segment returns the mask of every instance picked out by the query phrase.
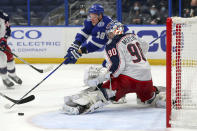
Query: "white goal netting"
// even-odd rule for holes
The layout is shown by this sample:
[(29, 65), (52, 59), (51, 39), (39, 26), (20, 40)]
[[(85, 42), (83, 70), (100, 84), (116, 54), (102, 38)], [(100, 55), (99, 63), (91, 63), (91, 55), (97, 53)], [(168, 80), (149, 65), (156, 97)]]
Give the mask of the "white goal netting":
[(188, 127), (193, 128), (193, 127), (197, 128), (197, 17), (189, 18), (183, 18), (175, 17), (177, 18), (172, 18), (172, 30), (171, 34), (172, 38), (171, 47), (171, 110), (170, 123), (172, 127)]

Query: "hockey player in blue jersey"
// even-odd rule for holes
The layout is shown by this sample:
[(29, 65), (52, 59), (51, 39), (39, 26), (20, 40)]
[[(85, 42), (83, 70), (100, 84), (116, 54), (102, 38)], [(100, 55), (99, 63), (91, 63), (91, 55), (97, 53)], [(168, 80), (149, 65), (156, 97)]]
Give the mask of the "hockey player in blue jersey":
[[(88, 18), (84, 21), (84, 26), (78, 34), (77, 32), (77, 34), (74, 41), (68, 49), (67, 52), (66, 56), (63, 58), (67, 59), (65, 60), (65, 64), (72, 63), (76, 63), (77, 59), (83, 55), (81, 54), (85, 54), (95, 52), (101, 50), (105, 46), (108, 41), (108, 39), (105, 33), (106, 27), (112, 20), (109, 16), (105, 16), (104, 13), (104, 7), (99, 4), (93, 4), (89, 9), (89, 14)], [(130, 30), (125, 25), (124, 32), (128, 32)], [(87, 40), (89, 36), (92, 36), (91, 41), (90, 39), (87, 43)]]

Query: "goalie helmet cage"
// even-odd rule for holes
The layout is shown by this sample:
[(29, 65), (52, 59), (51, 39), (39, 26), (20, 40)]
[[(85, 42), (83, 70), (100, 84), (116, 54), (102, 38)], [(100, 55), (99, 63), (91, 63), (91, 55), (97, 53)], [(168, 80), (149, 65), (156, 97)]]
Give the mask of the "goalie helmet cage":
[(166, 127), (175, 127), (182, 128), (180, 127), (189, 128), (197, 128), (197, 17), (188, 18), (172, 17), (167, 19), (166, 28), (166, 39), (167, 43), (166, 48), (166, 88), (167, 86), (166, 93), (167, 91), (166, 98)]

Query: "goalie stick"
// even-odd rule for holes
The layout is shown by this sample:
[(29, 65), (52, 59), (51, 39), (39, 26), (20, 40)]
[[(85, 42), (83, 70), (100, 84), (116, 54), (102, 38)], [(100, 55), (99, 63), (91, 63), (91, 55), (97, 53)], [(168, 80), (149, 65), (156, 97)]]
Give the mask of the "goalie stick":
[[(23, 100), (24, 100), (23, 98), (24, 98), (26, 99), (25, 100), (29, 100), (31, 101), (34, 100), (34, 99), (31, 98), (33, 97), (35, 98), (34, 94), (32, 97), (32, 95), (27, 97), (26, 96), (35, 89), (43, 82), (50, 76), (58, 69), (64, 64), (64, 61), (52, 71), (50, 72), (52, 73), (50, 73), (43, 79), (30, 90), (24, 95), (23, 95), (19, 101), (18, 102), (18, 103), (16, 102), (17, 103), (13, 102), (15, 104), (10, 105), (12, 106), (8, 105), (4, 108), (9, 109), (10, 109), (17, 104), (20, 103), (22, 104), (24, 104), (20, 102)], [(28, 101), (25, 101), (27, 102), (23, 102), (26, 103), (30, 101)], [(29, 99), (32, 99), (32, 100), (31, 100)]]
[(35, 97), (36, 96), (32, 95), (23, 99), (17, 100), (15, 100), (7, 96), (2, 93), (0, 93), (0, 97), (1, 96), (12, 102), (16, 104), (23, 104), (31, 101), (35, 99)]
[(39, 69), (34, 66), (26, 61), (15, 54), (7, 49), (3, 47), (1, 47), (0, 50), (3, 51), (5, 50), (6, 51), (13, 55), (18, 59), (24, 63), (28, 65), (32, 68), (40, 73), (44, 73), (49, 71), (54, 67), (52, 65), (48, 67), (45, 69)]

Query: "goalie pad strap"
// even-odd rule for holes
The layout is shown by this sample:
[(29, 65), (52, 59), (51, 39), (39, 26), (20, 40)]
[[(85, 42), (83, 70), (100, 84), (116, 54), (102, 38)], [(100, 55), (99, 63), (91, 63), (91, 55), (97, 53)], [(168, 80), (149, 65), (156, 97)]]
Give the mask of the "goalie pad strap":
[(108, 101), (109, 99), (108, 95), (106, 91), (106, 88), (102, 88), (103, 83), (102, 85), (102, 83), (98, 85), (99, 90), (101, 91), (105, 99)]

